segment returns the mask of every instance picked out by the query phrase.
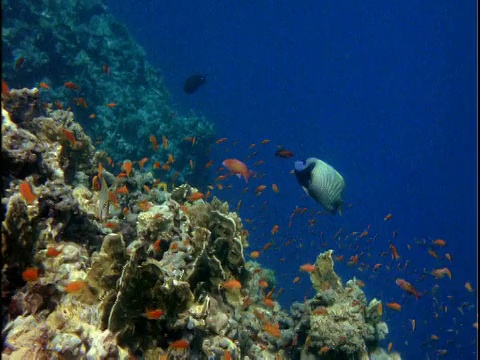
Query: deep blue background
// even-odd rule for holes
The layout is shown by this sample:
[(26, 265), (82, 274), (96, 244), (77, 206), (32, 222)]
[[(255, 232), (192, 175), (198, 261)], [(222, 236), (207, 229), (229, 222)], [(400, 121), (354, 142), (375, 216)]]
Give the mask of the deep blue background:
[[(280, 231), (274, 238), (275, 245), (258, 259), (263, 265), (276, 270), (280, 287), (286, 287), (280, 302), (288, 307), (292, 300), (302, 300), (310, 286), (309, 278), (303, 274), (300, 284), (291, 285), (300, 264), (314, 261), (324, 242), (346, 257), (363, 252), (360, 261), (371, 266), (378, 262), (385, 264), (378, 275), (369, 270), (362, 272), (343, 263), (336, 265), (343, 280), (356, 276), (365, 281), (367, 298), (378, 297), (385, 301), (398, 301), (404, 306), (400, 314), (385, 310), (391, 333), (385, 344), (391, 341), (406, 359), (420, 355), (434, 357), (437, 349), (447, 349), (449, 357), (474, 358), (476, 317), (475, 296), (464, 289), (466, 280), (477, 286), (477, 135), (476, 5), (474, 1), (456, 2), (446, 1), (403, 3), (365, 1), (359, 2), (332, 2), (304, 1), (299, 5), (290, 1), (239, 2), (107, 1), (114, 15), (126, 24), (134, 38), (144, 47), (151, 63), (160, 68), (179, 111), (200, 113), (216, 124), (218, 137), (229, 137), (229, 142), (217, 146), (212, 154), (216, 169), (225, 157), (243, 159), (255, 149), (260, 154), (246, 161), (251, 168), (256, 160), (265, 160), (256, 170), (267, 175), (262, 179), (251, 179), (249, 194), (240, 194), (246, 184), (235, 177), (227, 181), (233, 188), (214, 193), (234, 206), (242, 199), (241, 217), (255, 220), (249, 225), (251, 250), (260, 249), (271, 240), (270, 229), (275, 224), (280, 224)], [(294, 152), (298, 159), (314, 156), (323, 159), (340, 171), (347, 183), (345, 202), (353, 205), (340, 217), (317, 216), (319, 206), (305, 196), (289, 171), (294, 161), (273, 157), (277, 145), (283, 145)], [(342, 227), (345, 234), (363, 230), (371, 223), (370, 235), (379, 234), (374, 241), (345, 239), (343, 250), (331, 237)], [(208, 73), (208, 83), (193, 95), (183, 94), (183, 79), (195, 72)], [(387, 250), (393, 229), (399, 232), (394, 241), (400, 253), (402, 266), (409, 261), (407, 270), (398, 270), (395, 264), (387, 271), (390, 258), (378, 255)], [(425, 293), (418, 301), (404, 295), (394, 282), (396, 277), (404, 277)], [(440, 260), (427, 255), (427, 247), (415, 243), (425, 238), (429, 244), (435, 238), (445, 239), (448, 247), (437, 250)], [(428, 271), (448, 265), (454, 278), (434, 280)], [(273, 183), (280, 187), (280, 195), (268, 189), (257, 199), (251, 192), (255, 186)], [(296, 206), (308, 207), (307, 215), (295, 217), (291, 229), (287, 228), (289, 216)], [(266, 138), (273, 142), (249, 150), (248, 146)], [(417, 319), (417, 331), (411, 334), (409, 319)], [(453, 255), (452, 265), (442, 257), (446, 251)], [(289, 248), (282, 244), (289, 239), (297, 239)], [(441, 337), (436, 343), (429, 340), (432, 333)], [(386, 224), (383, 219), (388, 212), (394, 215)], [(308, 219), (318, 219), (313, 227), (308, 227)], [(441, 287), (433, 295), (432, 288), (436, 283)]]

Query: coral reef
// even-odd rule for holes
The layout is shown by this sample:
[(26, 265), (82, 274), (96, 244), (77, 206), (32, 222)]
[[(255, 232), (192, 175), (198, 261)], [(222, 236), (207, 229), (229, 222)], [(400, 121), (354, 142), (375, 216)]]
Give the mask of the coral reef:
[[(261, 359), (307, 359), (316, 357), (342, 359), (375, 357), (399, 359), (399, 354), (385, 352), (378, 346), (388, 333), (388, 327), (382, 320), (381, 303), (374, 298), (368, 305), (365, 295), (354, 278), (344, 285), (334, 270), (331, 250), (319, 255), (310, 277), (317, 294), (303, 303), (294, 303), (289, 314), (277, 303), (276, 281), (272, 271), (261, 267), (257, 262), (245, 262), (244, 249), (248, 246), (247, 234), (237, 213), (229, 211), (229, 204), (214, 197), (209, 203), (191, 196), (199, 191), (185, 183), (169, 193), (157, 189), (141, 192), (141, 180), (150, 178), (146, 169), (135, 169), (128, 177), (119, 179), (107, 170), (99, 170), (95, 163), (105, 155), (95, 149), (71, 112), (58, 110), (44, 116), (34, 111), (25, 111), (38, 106), (38, 90), (23, 89), (2, 95), (2, 158), (8, 161), (9, 167), (2, 167), (2, 176), (6, 181), (3, 191), (2, 253), (6, 261), (2, 271), (2, 301), (6, 324), (3, 330), (4, 345), (2, 355), (6, 358), (128, 358), (132, 355), (155, 359), (160, 357), (209, 359), (222, 357)], [(102, 186), (88, 185), (78, 179), (101, 177)], [(61, 136), (67, 128), (74, 134), (74, 142)], [(99, 207), (111, 209), (100, 219)], [(121, 201), (127, 211), (119, 210)]]
[[(147, 62), (145, 52), (132, 38), (125, 27), (109, 14), (106, 6), (100, 0), (63, 2), (44, 0), (34, 2), (23, 0), (4, 0), (2, 5), (2, 77), (11, 87), (18, 88), (34, 85), (38, 86), (41, 99), (33, 108), (16, 109), (20, 119), (30, 111), (35, 118), (44, 107), (51, 110), (73, 108), (78, 121), (100, 149), (104, 150), (118, 163), (128, 158), (138, 160), (150, 153), (148, 167), (158, 160), (165, 165), (170, 153), (176, 161), (162, 171), (163, 178), (170, 180), (174, 175), (182, 183), (187, 181), (198, 186), (206, 184), (208, 174), (201, 170), (208, 161), (208, 149), (214, 142), (213, 124), (202, 117), (191, 114), (182, 117), (170, 104), (169, 96), (161, 74)], [(162, 135), (168, 139), (168, 148), (153, 151), (149, 138), (153, 134), (161, 143)], [(195, 145), (184, 139), (195, 137)], [(20, 66), (15, 65), (18, 58), (22, 61)], [(190, 167), (190, 160), (199, 166)], [(41, 82), (45, 84), (48, 88), (39, 86)], [(6, 103), (5, 108), (10, 111)]]

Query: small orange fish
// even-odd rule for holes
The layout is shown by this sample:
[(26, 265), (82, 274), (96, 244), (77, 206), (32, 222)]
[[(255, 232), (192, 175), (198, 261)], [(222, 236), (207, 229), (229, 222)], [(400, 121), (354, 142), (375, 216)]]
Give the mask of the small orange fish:
[(465, 287), (469, 292), (473, 292), (474, 291), (470, 283), (468, 282), (465, 283)]
[(362, 280), (358, 279), (357, 278), (356, 283), (359, 287), (365, 287), (365, 284)]
[(279, 225), (274, 225), (271, 230), (271, 234), (274, 235), (278, 233), (279, 229)]
[(121, 194), (127, 194), (129, 193), (128, 189), (126, 185), (125, 185), (121, 187), (116, 189), (116, 193)]
[(38, 275), (39, 269), (35, 267), (29, 267), (24, 271), (22, 273), (22, 277), (25, 281), (30, 282), (37, 281), (38, 279)]
[(171, 164), (175, 162), (175, 157), (174, 159), (173, 154), (170, 153), (168, 156), (167, 163), (170, 164)]
[(437, 335), (433, 334), (432, 334), (430, 338), (431, 338), (431, 340), (435, 341), (439, 340), (439, 337)]
[(438, 258), (438, 256), (434, 250), (430, 249), (428, 249), (428, 254), (435, 258)]
[(449, 269), (445, 267), (445, 268), (436, 269), (431, 272), (431, 273), (435, 278), (440, 279), (438, 278), (443, 278), (444, 276), (448, 276), (450, 280), (452, 277), (452, 275)]
[(432, 241), (433, 244), (437, 246), (442, 247), (446, 245), (446, 241), (442, 239), (436, 239)]
[(143, 314), (142, 315), (148, 319), (151, 320), (158, 320), (164, 313), (164, 311), (159, 309), (155, 309), (157, 310), (148, 310)]
[(270, 140), (266, 139), (263, 140), (259, 143), (263, 144), (266, 144), (270, 142)]
[(80, 291), (86, 287), (87, 286), (87, 282), (83, 280), (76, 280), (78, 281), (73, 281), (67, 284), (64, 289), (66, 293), (76, 293)]
[(294, 278), (293, 281), (294, 284), (300, 281), (300, 276), (299, 278), (298, 276)]
[(389, 245), (392, 256), (392, 259), (396, 260), (400, 259), (400, 257), (396, 248), (391, 242), (390, 245)]
[(213, 160), (211, 160), (205, 165), (205, 169), (207, 169), (212, 166), (213, 162)]
[(117, 104), (113, 102), (109, 103), (106, 105), (106, 107), (113, 108), (117, 106)]
[(156, 137), (154, 135), (150, 135), (150, 137), (149, 138), (152, 145), (153, 150), (157, 150), (159, 147), (159, 146), (157, 142)]
[(396, 282), (397, 286), (398, 286), (403, 290), (410, 294), (415, 296), (416, 300), (417, 299), (420, 297), (420, 293), (408, 282), (403, 279), (399, 278), (397, 278), (395, 282)]
[(396, 311), (400, 311), (401, 309), (401, 305), (395, 302), (391, 302), (384, 304), (389, 308)]
[(259, 287), (263, 289), (268, 287), (269, 286), (267, 282), (263, 279), (258, 282)]
[(65, 82), (64, 85), (66, 87), (73, 90), (78, 90), (79, 88), (79, 86), (72, 82)]
[(300, 271), (304, 272), (308, 272), (309, 273), (313, 272), (317, 270), (316, 266), (308, 263), (306, 264), (304, 264), (299, 267)]
[(107, 197), (110, 202), (114, 205), (114, 207), (118, 208), (119, 206), (118, 200), (114, 192), (110, 191), (107, 193)]
[(145, 191), (145, 192), (149, 193), (151, 190), (149, 186), (145, 185), (143, 187)]
[(144, 169), (143, 168), (145, 164), (149, 159), (146, 157), (142, 159), (138, 161), (138, 162), (140, 169)]
[(169, 348), (176, 349), (184, 349), (189, 348), (190, 344), (188, 340), (184, 339), (180, 339), (173, 342), (169, 345)]
[(277, 338), (279, 338), (281, 335), (279, 328), (279, 324), (278, 323), (274, 324), (268, 323), (268, 322), (264, 324), (264, 331)]
[(388, 214), (384, 217), (384, 221), (387, 221), (391, 219), (392, 218), (392, 214)]
[(62, 131), (66, 139), (74, 146), (77, 144), (77, 141), (73, 133), (73, 132), (70, 131), (66, 129), (62, 129)]
[(96, 118), (96, 114), (94, 113), (93, 113), (89, 115), (89, 118), (92, 119)]
[(157, 169), (161, 167), (161, 163), (158, 161), (156, 161), (153, 165), (153, 169)]
[(6, 82), (2, 79), (2, 94), (4, 95), (8, 95), (10, 92), (10, 90)]
[(279, 190), (277, 185), (276, 184), (272, 184), (272, 189), (275, 193), (279, 193)]
[(164, 150), (167, 149), (168, 145), (168, 141), (166, 137), (166, 136), (163, 135), (162, 137), (163, 145)]
[(194, 168), (194, 164), (192, 159), (190, 159), (189, 162), (190, 167), (193, 171)]
[(46, 90), (50, 89), (50, 87), (47, 83), (43, 82), (40, 82), (39, 86), (44, 89), (48, 89)]
[(383, 265), (380, 263), (378, 263), (373, 266), (373, 270), (375, 271)]
[(46, 253), (46, 257), (50, 257), (49, 258), (58, 256), (62, 251), (63, 250), (57, 250), (57, 249), (53, 247), (48, 247)]
[(76, 105), (79, 106), (83, 106), (84, 108), (88, 108), (88, 106), (85, 100), (83, 99), (85, 98), (80, 97), (76, 99)]
[(272, 308), (276, 305), (275, 304), (273, 300), (269, 298), (265, 298), (264, 300), (264, 304), (269, 307), (273, 307)]
[(23, 182), (19, 184), (19, 190), (22, 197), (27, 203), (31, 205), (37, 198), (37, 196), (33, 193), (29, 183), (27, 181), (23, 181)]
[(141, 210), (142, 211), (144, 212), (149, 210), (153, 205), (146, 200), (148, 199), (145, 199), (141, 201), (137, 203), (137, 204)]
[(266, 246), (263, 247), (263, 251), (265, 251), (269, 248), (271, 247), (272, 243), (270, 242), (264, 245)]
[(188, 203), (189, 202), (191, 202), (202, 199), (204, 198), (204, 194), (200, 192), (197, 192), (192, 194), (187, 198)]
[(234, 279), (232, 280), (231, 280), (221, 283), (221, 286), (226, 289), (241, 289), (242, 287), (240, 281)]
[(258, 251), (254, 251), (250, 253), (250, 257), (254, 259), (258, 258), (260, 256), (260, 252)]
[(264, 189), (265, 191), (266, 186), (264, 185), (259, 185), (259, 186), (255, 188), (254, 192), (258, 194), (259, 193), (263, 192)]
[(248, 183), (248, 179), (255, 173), (248, 169), (246, 164), (241, 161), (236, 159), (231, 158), (229, 159), (225, 159), (222, 163), (222, 165), (226, 167), (231, 173), (236, 174), (238, 178), (239, 178), (243, 177), (246, 183)]
[(132, 170), (132, 163), (129, 161), (125, 161), (122, 166), (122, 169), (125, 170), (127, 177), (129, 177)]
[(393, 346), (393, 344), (391, 341), (388, 345), (387, 349), (388, 353), (389, 351), (390, 353)]
[(219, 144), (224, 142), (228, 139), (224, 137), (225, 138), (221, 138), (215, 141), (217, 142), (215, 143)]

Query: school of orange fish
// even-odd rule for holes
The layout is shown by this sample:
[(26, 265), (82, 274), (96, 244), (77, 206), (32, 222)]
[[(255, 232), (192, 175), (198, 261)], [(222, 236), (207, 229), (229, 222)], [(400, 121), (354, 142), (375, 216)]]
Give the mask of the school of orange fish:
[[(331, 237), (332, 243), (324, 233), (320, 233), (322, 239), (321, 248), (336, 246), (339, 252), (335, 257), (336, 263), (342, 263), (348, 258), (347, 265), (358, 270), (359, 276), (374, 281), (380, 272), (400, 272), (402, 277), (393, 275), (392, 281), (407, 295), (412, 297), (417, 301), (431, 301), (434, 308), (434, 318), (447, 315), (448, 307), (435, 296), (440, 286), (439, 282), (432, 288), (419, 290), (413, 281), (419, 282), (429, 275), (442, 282), (444, 277), (452, 281), (454, 277), (447, 265), (453, 262), (453, 256), (447, 251), (448, 247), (447, 241), (440, 239), (417, 241), (405, 244), (409, 252), (417, 245), (425, 254), (438, 260), (438, 268), (423, 270), (420, 277), (410, 278), (411, 274), (407, 271), (412, 265), (405, 254), (400, 254), (397, 248), (398, 244), (397, 231), (393, 230), (388, 246), (381, 250), (379, 255), (384, 261), (371, 264), (373, 246), (378, 236), (372, 234), (371, 225), (367, 225), (362, 231), (347, 231), (341, 228)], [(292, 152), (279, 145), (275, 151), (270, 151), (265, 158), (254, 161), (260, 154), (259, 148), (270, 143), (268, 138), (257, 143), (253, 143), (248, 147), (249, 155), (242, 161), (233, 157), (223, 159), (216, 170), (215, 180), (202, 191), (189, 195), (188, 202), (200, 200), (208, 201), (214, 191), (225, 191), (235, 187), (242, 187), (241, 194), (251, 192), (256, 197), (261, 197), (263, 193), (269, 189), (276, 194), (282, 194), (279, 187), (276, 183), (268, 184), (250, 185), (249, 180), (262, 181), (266, 174), (258, 170), (274, 156), (286, 159), (293, 157)], [(300, 238), (289, 239), (281, 236), (282, 229), (292, 228), (294, 218), (303, 217), (306, 213), (310, 218), (306, 221), (307, 227), (314, 228), (318, 221), (317, 217), (326, 215), (312, 206), (312, 209), (295, 207), (290, 214), (288, 224), (274, 224), (270, 231), (271, 237), (262, 244), (256, 243), (249, 255), (252, 259), (261, 259), (267, 251), (271, 253), (283, 246), (295, 246), (297, 252), (305, 246)], [(156, 178), (152, 185), (167, 191), (169, 185), (162, 180), (162, 171), (168, 171), (174, 167), (175, 159), (169, 150), (169, 143), (167, 137), (161, 134), (152, 134), (144, 141), (150, 141), (152, 152), (163, 151), (167, 159), (163, 164), (158, 160), (150, 167)], [(145, 167), (151, 156), (147, 154), (144, 158), (134, 161), (124, 161), (121, 165), (117, 177), (130, 177), (134, 171), (147, 171)], [(315, 265), (307, 263), (297, 265), (298, 271), (288, 282), (290, 286), (301, 283), (302, 273), (315, 272)], [(465, 292), (472, 293), (472, 300), (461, 303), (456, 309), (463, 314), (465, 309), (473, 309), (476, 291), (468, 280), (464, 279)], [(32, 204), (37, 198), (27, 181), (19, 185), (19, 191), (27, 203)], [(120, 206), (118, 196), (128, 196), (128, 187), (124, 186), (108, 192), (108, 198), (115, 207)], [(402, 294), (397, 294), (398, 300), (385, 302), (386, 307), (395, 312), (403, 311), (412, 302), (399, 303)], [(235, 147), (238, 143), (222, 136), (216, 142), (220, 152), (225, 153), (232, 151), (228, 146)], [(29, 282), (36, 281), (40, 275), (38, 268), (27, 268), (23, 273), (23, 279)], [(80, 280), (67, 285), (63, 291), (70, 293), (78, 291), (88, 285)], [(81, 146), (71, 131), (62, 129), (65, 139), (73, 148)], [(99, 191), (104, 164), (98, 164), (98, 173), (92, 180), (92, 188)], [(150, 319), (159, 319), (164, 312), (160, 309), (145, 309), (144, 316)], [(195, 164), (191, 159), (189, 163), (192, 170), (199, 166), (203, 172), (208, 170), (215, 165), (214, 160), (210, 160), (204, 164)], [(279, 336), (278, 325), (266, 323), (265, 330), (274, 336)], [(414, 319), (408, 319), (412, 334), (420, 323), (427, 321), (423, 318), (418, 322)], [(81, 88), (76, 84), (67, 80), (63, 86), (75, 92)], [(61, 253), (61, 249), (47, 248), (47, 257), (54, 257)], [(145, 200), (137, 204), (142, 211), (146, 211), (153, 205)], [(86, 101), (80, 97), (74, 97), (75, 105), (88, 108)], [(237, 282), (232, 281), (222, 284), (226, 289), (233, 289), (241, 285)], [(252, 226), (250, 231), (256, 231), (255, 219), (243, 218), (243, 222)], [(239, 182), (225, 183), (233, 174), (244, 181), (245, 187)], [(195, 147), (197, 135), (193, 134), (183, 140)], [(426, 341), (437, 343), (442, 334), (432, 334)], [(448, 353), (448, 349), (436, 347), (437, 355), (444, 355)], [(175, 172), (170, 181), (172, 189), (175, 185), (179, 173)], [(9, 93), (9, 87), (2, 79), (2, 93)], [(390, 222), (395, 217), (389, 213), (384, 215), (384, 222)], [(263, 290), (270, 286), (265, 280), (260, 280), (259, 285)], [(49, 85), (42, 82), (38, 86), (45, 91), (51, 89)], [(171, 346), (181, 348), (187, 346), (183, 340)], [(113, 172), (116, 165), (110, 158), (106, 166), (110, 166)], [(240, 212), (243, 202), (241, 198), (237, 203), (236, 211)], [(104, 225), (113, 229), (119, 224), (108, 222)], [(62, 103), (58, 100), (53, 103), (59, 109), (63, 109)], [(102, 71), (108, 76), (110, 70), (105, 64)], [(110, 102), (104, 106), (114, 108), (118, 104)], [(471, 324), (477, 329), (477, 319), (472, 319)], [(271, 294), (263, 299), (268, 306)], [(143, 191), (150, 192), (151, 188), (145, 184)], [(128, 214), (129, 210), (126, 206), (123, 210), (124, 217)], [(247, 162), (252, 162), (255, 171), (248, 167)], [(365, 286), (364, 281), (358, 280), (359, 286)], [(89, 117), (93, 120), (97, 115), (93, 113)], [(261, 206), (265, 208), (268, 202), (264, 201)], [(390, 343), (388, 347), (389, 352), (394, 345)], [(44, 106), (50, 108), (54, 105), (50, 103)], [(157, 136), (161, 138), (161, 143), (157, 143)], [(345, 256), (353, 250), (353, 256)], [(279, 258), (280, 262), (285, 262), (286, 258)], [(283, 292), (282, 288), (276, 298)], [(383, 307), (378, 311), (383, 313)], [(449, 299), (455, 297), (450, 294)], [(347, 208), (354, 206), (350, 204)]]

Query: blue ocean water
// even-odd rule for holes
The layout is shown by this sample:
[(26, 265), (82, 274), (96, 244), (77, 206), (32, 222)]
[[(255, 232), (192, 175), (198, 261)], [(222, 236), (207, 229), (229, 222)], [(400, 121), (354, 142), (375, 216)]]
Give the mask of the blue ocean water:
[[(476, 3), (446, 1), (411, 3), (351, 2), (283, 1), (203, 2), (151, 1), (108, 1), (109, 8), (145, 49), (150, 62), (160, 68), (175, 104), (181, 109), (203, 115), (215, 124), (218, 137), (228, 137), (228, 142), (218, 145), (211, 154), (217, 165), (227, 157), (239, 158), (264, 178), (258, 176), (246, 183), (232, 176), (224, 183), (232, 188), (213, 192), (234, 209), (241, 199), (240, 217), (253, 221), (245, 224), (250, 233), (250, 250), (260, 250), (271, 241), (273, 245), (257, 259), (262, 265), (276, 270), (278, 288), (285, 289), (280, 301), (284, 307), (313, 294), (308, 276), (298, 272), (299, 265), (313, 262), (321, 251), (331, 248), (345, 260), (336, 263), (336, 269), (344, 281), (355, 276), (365, 282), (366, 297), (401, 303), (401, 312), (385, 311), (390, 333), (383, 346), (391, 342), (404, 359), (441, 357), (439, 349), (447, 349), (446, 357), (468, 359), (476, 357), (477, 285), (477, 128)], [(320, 158), (335, 167), (344, 176), (347, 186), (344, 196), (347, 205), (342, 216), (319, 216), (320, 206), (305, 195), (290, 172), (296, 159), (301, 160), (311, 156)], [(207, 84), (190, 96), (182, 91), (183, 80), (193, 73), (207, 73)], [(407, 279), (423, 294), (418, 300), (405, 294), (394, 282), (398, 277)], [(294, 159), (283, 159), (273, 156), (278, 144), (294, 152)], [(435, 279), (430, 273), (434, 268), (450, 268), (452, 278)], [(390, 241), (396, 246), (401, 258), (393, 262), (389, 250)], [(289, 219), (295, 207), (308, 208), (304, 215), (296, 214), (289, 228)], [(348, 259), (355, 254), (360, 255), (357, 266), (347, 266)], [(259, 196), (254, 196), (253, 189), (263, 184), (268, 188)], [(431, 246), (438, 237), (448, 242), (444, 248)], [(367, 237), (345, 236), (368, 229)], [(469, 281), (476, 292), (468, 292), (463, 285)], [(270, 231), (277, 223), (280, 231), (273, 237)], [(376, 262), (383, 264), (377, 272), (371, 269)], [(278, 184), (279, 194), (270, 190), (273, 183)], [(438, 259), (428, 254), (428, 249), (435, 250)], [(412, 332), (411, 319), (416, 319), (416, 330)], [(300, 283), (292, 284), (294, 276), (300, 276)], [(446, 252), (452, 256), (452, 263), (445, 258)], [(386, 214), (393, 214), (390, 220), (384, 221)], [(263, 139), (272, 140), (267, 144), (260, 144)], [(217, 176), (212, 168), (212, 180)]]

